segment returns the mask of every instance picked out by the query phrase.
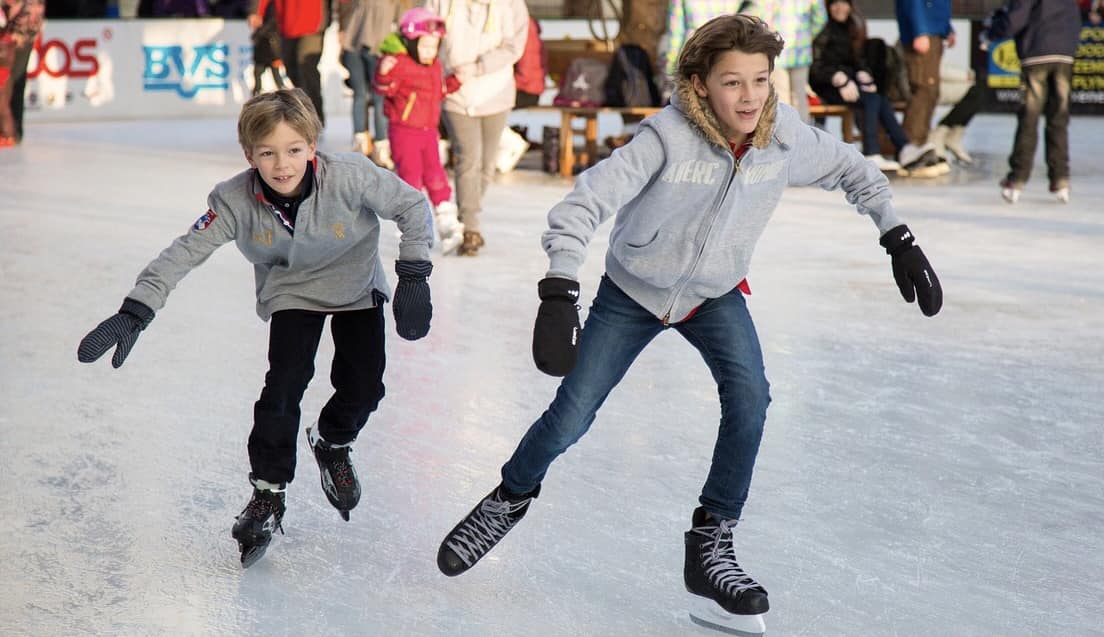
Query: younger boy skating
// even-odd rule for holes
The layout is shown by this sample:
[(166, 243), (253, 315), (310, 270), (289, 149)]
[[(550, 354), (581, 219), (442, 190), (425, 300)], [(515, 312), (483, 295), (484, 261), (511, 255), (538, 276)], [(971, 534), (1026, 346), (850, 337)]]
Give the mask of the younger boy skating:
[(428, 334), (432, 310), (427, 278), (433, 268), (428, 255), (432, 244), (431, 213), (423, 195), (359, 154), (329, 154), (315, 151), (322, 125), (305, 93), (299, 89), (284, 89), (251, 98), (242, 108), (237, 134), (250, 168), (216, 185), (208, 197), (206, 212), (141, 272), (117, 313), (102, 322), (79, 343), (79, 361), (94, 362), (114, 346), (113, 367), (120, 368), (138, 338), (182, 278), (230, 240), (254, 266), (258, 315), (270, 324), (267, 370), (248, 443), (253, 495), (233, 526), (232, 535), (240, 543), (242, 567), (248, 567), (263, 555), (275, 530), (281, 529), (286, 507), (285, 490), (294, 477), (301, 398), (314, 373), (314, 359), (327, 316), (336, 349), (329, 376), (335, 390), (307, 435), (317, 461), (325, 494), (345, 520), (358, 502), (361, 490), (349, 456), (351, 445), (384, 395), (384, 305), (391, 293), (378, 253), (381, 219), (395, 220), (402, 233), (393, 308), (397, 331), (404, 339), (415, 340)]

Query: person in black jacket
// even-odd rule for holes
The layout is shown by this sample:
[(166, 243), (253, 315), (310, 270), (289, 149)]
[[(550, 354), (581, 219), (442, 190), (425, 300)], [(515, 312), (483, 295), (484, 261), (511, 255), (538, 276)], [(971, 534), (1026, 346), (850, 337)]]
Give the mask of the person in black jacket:
[[(829, 0), (829, 20), (813, 42), (813, 59), (809, 77), (810, 86), (826, 104), (846, 104), (861, 111), (860, 125), (863, 139), (863, 154), (884, 171), (896, 171), (903, 167), (911, 171), (934, 162), (934, 152), (929, 148), (918, 147), (910, 143), (888, 99), (878, 91), (870, 66), (861, 54), (866, 40), (866, 28), (863, 20), (853, 9), (850, 0)], [(883, 127), (897, 150), (897, 161), (881, 156), (878, 135), (879, 124)]]
[(1070, 198), (1069, 144), (1068, 137), (1069, 108), (1074, 56), (1080, 36), (1081, 16), (1076, 0), (1010, 0), (989, 17), (983, 38), (988, 42), (1010, 37), (1015, 39), (1017, 53), (1021, 63), (1021, 84), (1022, 102), (1018, 114), (1018, 125), (1009, 162), (1010, 170), (1000, 184), (1002, 197), (1009, 203), (1016, 203), (1030, 175), (1038, 141), (1038, 123), (1041, 113), (1046, 115), (1045, 150), (1050, 190), (1061, 203), (1068, 203)]

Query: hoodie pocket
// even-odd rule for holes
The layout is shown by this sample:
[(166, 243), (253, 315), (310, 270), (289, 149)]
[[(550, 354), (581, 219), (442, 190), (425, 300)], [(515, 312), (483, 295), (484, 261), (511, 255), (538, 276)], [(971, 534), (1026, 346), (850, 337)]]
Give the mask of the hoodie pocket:
[(652, 286), (663, 289), (671, 288), (678, 280), (685, 269), (689, 247), (672, 245), (669, 239), (658, 229), (651, 237), (642, 241), (635, 238), (616, 243), (612, 247), (613, 257), (631, 274)]

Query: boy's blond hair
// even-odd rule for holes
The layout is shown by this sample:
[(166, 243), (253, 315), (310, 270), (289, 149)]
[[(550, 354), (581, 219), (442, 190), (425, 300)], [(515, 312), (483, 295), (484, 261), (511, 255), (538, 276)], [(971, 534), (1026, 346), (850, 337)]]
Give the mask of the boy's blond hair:
[(762, 20), (753, 16), (742, 14), (731, 14), (717, 17), (696, 29), (684, 45), (679, 55), (676, 72), (680, 78), (690, 82), (695, 74), (703, 82), (719, 56), (729, 51), (736, 50), (749, 54), (762, 53), (768, 57), (770, 71), (774, 69), (775, 60), (784, 47), (784, 40)]
[(251, 152), (258, 143), (270, 134), (281, 121), (285, 122), (311, 144), (316, 144), (322, 129), (322, 124), (310, 100), (304, 91), (298, 88), (289, 88), (254, 96), (243, 105), (238, 122), (238, 136), (239, 142), (245, 152)]

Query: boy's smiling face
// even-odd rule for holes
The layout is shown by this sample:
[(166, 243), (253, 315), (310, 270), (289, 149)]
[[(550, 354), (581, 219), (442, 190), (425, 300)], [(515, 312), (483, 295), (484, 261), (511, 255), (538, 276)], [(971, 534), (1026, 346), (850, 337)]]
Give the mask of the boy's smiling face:
[(695, 74), (692, 79), (694, 89), (698, 96), (706, 99), (722, 127), (722, 132), (730, 143), (742, 144), (755, 129), (770, 94), (770, 62), (765, 53), (747, 53), (736, 50), (730, 50), (718, 56), (704, 81)]
[(245, 155), (251, 166), (257, 169), (265, 183), (279, 194), (290, 197), (298, 194), (302, 180), (306, 172), (307, 163), (315, 158), (316, 144), (309, 142), (285, 121), (280, 121), (271, 133), (254, 145), (251, 151), (246, 151)]

